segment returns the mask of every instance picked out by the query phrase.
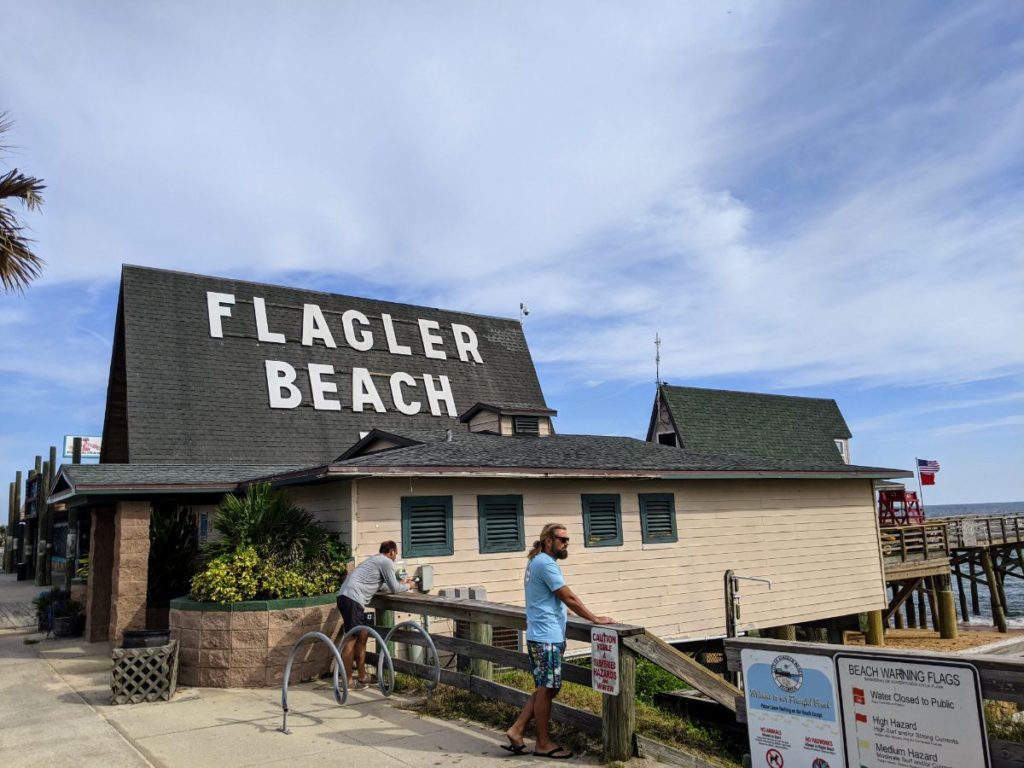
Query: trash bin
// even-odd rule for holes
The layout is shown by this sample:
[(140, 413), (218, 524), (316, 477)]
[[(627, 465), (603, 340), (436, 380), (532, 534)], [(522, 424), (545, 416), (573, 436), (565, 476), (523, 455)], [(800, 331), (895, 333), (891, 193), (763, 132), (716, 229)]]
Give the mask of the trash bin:
[(28, 562), (17, 563), (16, 570), (16, 580), (19, 581), (28, 580)]
[(128, 649), (139, 648), (152, 648), (167, 645), (170, 641), (170, 630), (126, 630), (123, 634), (122, 648)]

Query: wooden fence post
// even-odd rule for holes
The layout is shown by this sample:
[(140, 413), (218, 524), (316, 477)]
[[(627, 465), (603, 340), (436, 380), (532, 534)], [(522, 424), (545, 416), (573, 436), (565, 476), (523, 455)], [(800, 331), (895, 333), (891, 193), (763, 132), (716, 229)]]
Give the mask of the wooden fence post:
[[(469, 639), (473, 642), (480, 643), (488, 646), (492, 645), (493, 630), (491, 624), (474, 622), (469, 625)], [(489, 680), (493, 679), (493, 663), (479, 658), (473, 657), (469, 666), (472, 675)]]
[(636, 689), (636, 654), (622, 643), (621, 634), (619, 640), (619, 692), (618, 696), (603, 695), (603, 757), (606, 762), (617, 761), (627, 761), (633, 756), (633, 738), (636, 716), (635, 699)]

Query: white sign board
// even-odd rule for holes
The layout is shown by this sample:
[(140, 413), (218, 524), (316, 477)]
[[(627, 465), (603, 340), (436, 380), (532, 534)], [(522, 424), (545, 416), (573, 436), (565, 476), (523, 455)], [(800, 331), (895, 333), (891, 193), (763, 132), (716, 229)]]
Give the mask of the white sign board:
[(893, 657), (838, 654), (835, 660), (840, 691), (849, 765), (864, 768), (984, 768), (990, 765), (982, 710), (980, 685), (976, 669), (967, 663), (951, 662), (916, 662)]
[(844, 748), (833, 663), (829, 657), (751, 649), (742, 649), (741, 655), (745, 692), (751, 761), (754, 768), (782, 768), (786, 765), (819, 768), (842, 768)]
[[(102, 437), (89, 437), (83, 436), (81, 439), (81, 458), (100, 458), (101, 450)], [(73, 448), (75, 436), (69, 435), (64, 436), (64, 457), (69, 458), (73, 457)]]
[(591, 657), (592, 679), (592, 687), (602, 693), (615, 696), (619, 694), (619, 657), (618, 636), (616, 632), (603, 629), (599, 626), (594, 626), (591, 631), (592, 653)]

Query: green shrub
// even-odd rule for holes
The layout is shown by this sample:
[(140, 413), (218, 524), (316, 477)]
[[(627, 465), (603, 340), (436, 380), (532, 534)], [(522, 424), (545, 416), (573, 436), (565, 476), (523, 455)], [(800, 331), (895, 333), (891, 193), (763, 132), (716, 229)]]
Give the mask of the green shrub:
[(308, 512), (296, 506), (283, 494), (274, 492), (268, 484), (249, 486), (244, 497), (227, 496), (220, 505), (212, 526), (221, 536), (202, 545), (202, 553), (207, 565), (191, 579), (190, 597), (197, 601), (236, 602), (248, 600), (281, 599), (314, 596), (334, 592), (343, 580), (348, 553), (345, 545)]

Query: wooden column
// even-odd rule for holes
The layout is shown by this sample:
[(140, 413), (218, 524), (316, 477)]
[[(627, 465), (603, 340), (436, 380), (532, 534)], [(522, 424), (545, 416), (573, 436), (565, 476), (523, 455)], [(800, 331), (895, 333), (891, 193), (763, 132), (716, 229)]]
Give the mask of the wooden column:
[(619, 640), (619, 692), (617, 696), (602, 695), (603, 703), (602, 711), (603, 719), (603, 758), (605, 762), (628, 761), (633, 755), (633, 735), (635, 730), (636, 714), (635, 702), (636, 654), (623, 644), (620, 635)]
[(4, 572), (9, 574), (14, 571), (13, 562), (14, 564), (13, 540), (16, 530), (17, 522), (15, 510), (15, 487), (13, 481), (9, 485), (9, 500), (4, 556), (2, 567)]
[(877, 610), (868, 612), (868, 630), (866, 636), (866, 644), (876, 646), (884, 646), (884, 627), (881, 610)]
[(976, 565), (974, 556), (972, 553), (969, 557), (971, 602), (973, 614), (976, 616), (980, 614), (980, 600), (978, 586), (978, 575), (976, 571)]
[[(893, 624), (895, 629), (903, 629), (905, 625), (902, 607), (897, 609), (892, 613)], [(892, 584), (892, 600), (895, 601), (899, 591), (898, 584)]]
[[(471, 623), (469, 629), (471, 641), (491, 646), (492, 644), (493, 632), (491, 625), (484, 623)], [(471, 662), (470, 669), (472, 675), (490, 680), (493, 679), (493, 663), (479, 658), (473, 658)]]
[(981, 554), (982, 565), (984, 570), (989, 589), (992, 612), (995, 625), (1001, 633), (1007, 633), (1007, 626), (1002, 604), (1000, 600), (999, 590), (995, 578), (995, 574), (990, 553), (988, 549), (984, 549)]
[(958, 564), (955, 571), (957, 583), (959, 600), (962, 619), (966, 624), (970, 620), (966, 594), (963, 583), (963, 575), (960, 566), (963, 564)]
[(955, 604), (950, 581), (948, 576), (934, 577), (934, 581), (937, 591), (937, 598), (939, 613), (939, 628), (941, 639), (956, 639), (958, 635), (957, 617)]
[(86, 637), (89, 642), (107, 641), (109, 638), (111, 605), (112, 572), (114, 541), (114, 510), (109, 507), (97, 507), (92, 510), (91, 520), (89, 562), (89, 578), (87, 584)]
[(905, 602), (906, 612), (906, 627), (909, 629), (917, 629), (917, 622), (915, 604), (915, 596), (912, 592)]
[(926, 580), (926, 589), (925, 591), (932, 620), (932, 628), (939, 632), (941, 626), (939, 616), (938, 603), (936, 593), (937, 589), (936, 582), (936, 577), (932, 576)]
[(45, 586), (49, 584), (48, 573), (49, 551), (51, 544), (48, 534), (48, 499), (49, 480), (51, 471), (49, 461), (42, 463), (42, 469), (39, 476), (39, 489), (37, 495), (37, 508), (38, 512), (37, 523), (37, 541), (35, 553), (35, 572), (34, 583), (38, 586)]
[(12, 535), (19, 540), (18, 545), (18, 549), (12, 553), (12, 573), (16, 572), (18, 563), (22, 556), (22, 550), (25, 545), (24, 536), (24, 529), (28, 526), (23, 526), (19, 525), (21, 518), (21, 502), (22, 480), (22, 473), (19, 469), (16, 473), (14, 497), (14, 525)]

